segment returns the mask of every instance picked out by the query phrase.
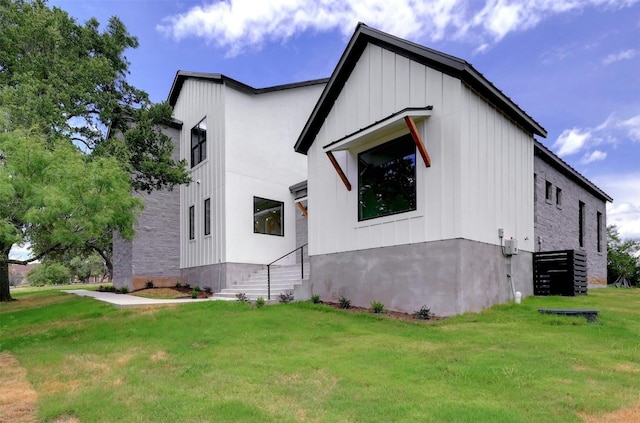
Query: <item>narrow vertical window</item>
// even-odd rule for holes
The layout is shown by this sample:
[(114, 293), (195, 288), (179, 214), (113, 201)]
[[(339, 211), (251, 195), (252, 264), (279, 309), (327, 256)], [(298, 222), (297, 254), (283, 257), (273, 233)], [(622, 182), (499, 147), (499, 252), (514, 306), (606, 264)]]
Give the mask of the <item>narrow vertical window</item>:
[(195, 239), (195, 207), (190, 205), (189, 210), (189, 239), (191, 240)]
[(537, 174), (534, 173), (534, 202), (537, 202)]
[(191, 130), (191, 167), (193, 167), (201, 162), (206, 159), (206, 131), (207, 127), (206, 122), (206, 116), (195, 126)]
[(597, 212), (597, 251), (600, 252), (602, 251), (602, 231), (603, 227), (602, 222), (602, 214), (601, 212)]
[(584, 236), (585, 232), (584, 223), (584, 219), (585, 205), (584, 203), (580, 201), (579, 204), (579, 222), (578, 220), (579, 226), (579, 245), (580, 247), (584, 247)]
[(557, 206), (561, 206), (562, 204), (562, 189), (556, 187), (556, 204)]
[(210, 198), (204, 200), (204, 235), (209, 235), (211, 232), (211, 221)]
[(545, 198), (547, 201), (551, 201), (552, 199), (552, 194), (553, 190), (552, 187), (552, 183), (548, 181), (546, 181), (545, 190)]

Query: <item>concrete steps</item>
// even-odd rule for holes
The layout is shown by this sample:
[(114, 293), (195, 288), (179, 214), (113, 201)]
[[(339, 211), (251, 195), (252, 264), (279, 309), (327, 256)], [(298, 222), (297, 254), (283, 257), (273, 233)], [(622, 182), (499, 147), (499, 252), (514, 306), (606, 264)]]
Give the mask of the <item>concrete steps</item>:
[[(271, 300), (277, 300), (280, 294), (287, 293), (295, 290), (296, 286), (300, 286), (304, 282), (308, 281), (309, 264), (305, 262), (304, 265), (305, 272), (304, 279), (302, 279), (301, 268), (300, 264), (291, 265), (271, 266)], [(247, 280), (236, 282), (232, 286), (214, 294), (212, 298), (217, 298), (236, 299), (238, 293), (244, 293), (249, 300), (255, 300), (260, 297), (267, 299), (268, 295), (268, 281), (267, 268), (252, 274)]]

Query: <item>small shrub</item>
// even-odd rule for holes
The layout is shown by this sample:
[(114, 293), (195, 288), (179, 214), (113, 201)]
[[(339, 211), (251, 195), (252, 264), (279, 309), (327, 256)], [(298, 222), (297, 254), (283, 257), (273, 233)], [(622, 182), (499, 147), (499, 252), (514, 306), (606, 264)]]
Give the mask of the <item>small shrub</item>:
[(414, 313), (416, 318), (420, 320), (429, 320), (434, 315), (430, 312), (430, 308), (429, 307), (428, 309), (426, 305), (423, 305), (420, 310), (419, 310)]
[(212, 292), (212, 288), (208, 286), (207, 286), (203, 288), (203, 291), (208, 294), (211, 294)]
[(115, 289), (115, 287), (113, 292), (114, 292), (118, 294), (127, 294), (129, 291), (127, 287), (125, 286), (124, 286), (119, 289)]
[(383, 303), (377, 301), (373, 301), (371, 304), (372, 309), (374, 313), (379, 314), (384, 312), (384, 304), (381, 304)]
[(294, 299), (294, 295), (293, 291), (287, 291), (289, 292), (282, 293), (279, 295), (279, 299), (280, 303), (289, 303), (293, 301)]
[(201, 290), (199, 286), (195, 286), (194, 289), (195, 291), (200, 292), (200, 290)]
[(255, 303), (256, 308), (261, 308), (265, 306), (266, 304), (266, 302), (264, 298), (262, 297), (258, 297)]
[(339, 300), (340, 307), (343, 309), (348, 309), (351, 307), (351, 303), (349, 299), (348, 299), (343, 296), (341, 296)]
[(154, 284), (152, 280), (148, 280), (145, 284), (145, 288), (147, 289), (151, 289), (154, 288)]
[(238, 301), (243, 302), (247, 302), (248, 300), (248, 299), (247, 295), (243, 292), (238, 292), (240, 293), (236, 293), (236, 297)]
[(185, 289), (189, 290), (190, 288), (191, 290), (191, 285), (187, 283), (188, 284), (185, 284), (183, 285)]
[(198, 295), (199, 291), (198, 291), (194, 288), (191, 293), (191, 298), (194, 299), (198, 297)]
[(177, 288), (183, 287), (182, 286), (182, 285), (181, 281), (176, 281), (175, 286)]
[(320, 302), (320, 295), (316, 294), (313, 294), (311, 297), (311, 302), (315, 304), (321, 303)]

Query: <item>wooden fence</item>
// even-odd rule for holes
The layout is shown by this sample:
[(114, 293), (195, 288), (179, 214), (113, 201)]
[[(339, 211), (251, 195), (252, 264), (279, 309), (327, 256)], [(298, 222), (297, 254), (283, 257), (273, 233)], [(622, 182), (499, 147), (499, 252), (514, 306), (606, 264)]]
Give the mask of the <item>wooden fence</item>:
[(553, 295), (574, 296), (587, 294), (587, 257), (586, 252), (577, 250), (562, 250), (558, 251), (537, 252), (533, 254), (534, 294), (538, 296)]

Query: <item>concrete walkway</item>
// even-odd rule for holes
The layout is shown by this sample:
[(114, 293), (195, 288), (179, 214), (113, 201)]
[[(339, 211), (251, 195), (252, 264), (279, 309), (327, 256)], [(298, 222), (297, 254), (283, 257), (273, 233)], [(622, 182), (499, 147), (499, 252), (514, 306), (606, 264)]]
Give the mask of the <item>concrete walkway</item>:
[[(154, 299), (125, 294), (117, 294), (109, 292), (105, 292), (93, 291), (81, 289), (75, 290), (64, 290), (60, 291), (63, 292), (80, 296), (91, 297), (97, 300), (109, 303), (121, 308), (156, 305), (179, 304), (220, 300), (227, 300), (225, 299), (214, 299), (210, 298), (206, 299)], [(228, 299), (234, 301), (237, 299)]]

